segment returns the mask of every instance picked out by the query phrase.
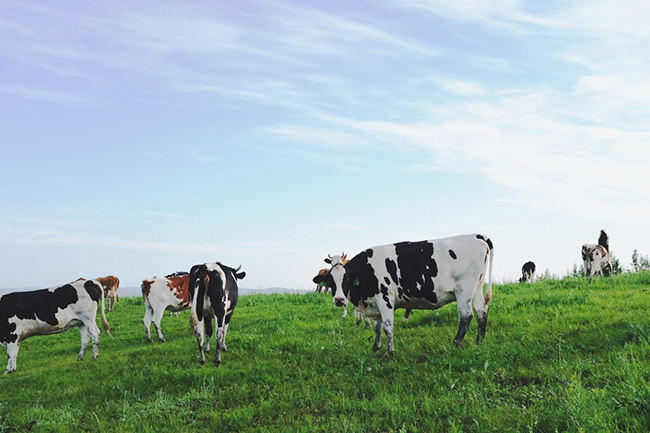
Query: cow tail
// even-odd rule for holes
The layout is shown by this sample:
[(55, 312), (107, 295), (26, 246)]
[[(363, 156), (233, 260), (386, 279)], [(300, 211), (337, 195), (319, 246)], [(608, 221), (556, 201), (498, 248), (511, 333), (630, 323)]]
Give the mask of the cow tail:
[[(192, 330), (194, 331), (199, 321), (197, 313), (197, 300), (199, 296), (199, 293), (197, 293), (196, 286), (197, 286), (197, 282), (195, 282), (194, 287), (188, 287), (189, 290), (193, 290), (194, 291), (194, 295), (192, 298), (191, 312), (191, 316), (190, 321)], [(192, 282), (190, 279), (190, 283)]]
[(492, 292), (493, 270), (494, 252), (494, 248), (492, 243), (488, 238), (489, 254), (490, 255), (489, 262), (489, 267), (488, 286), (487, 291), (485, 297), (485, 304), (488, 305), (492, 298)]
[(105, 314), (105, 297), (104, 292), (105, 291), (101, 290), (101, 306), (102, 322), (103, 328), (112, 339), (113, 337), (110, 331), (110, 327)]

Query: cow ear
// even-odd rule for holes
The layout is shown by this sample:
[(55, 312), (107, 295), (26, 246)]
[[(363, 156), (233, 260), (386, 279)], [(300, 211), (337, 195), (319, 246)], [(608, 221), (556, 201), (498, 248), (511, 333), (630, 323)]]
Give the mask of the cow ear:
[(325, 277), (322, 275), (316, 275), (313, 279), (312, 281), (316, 284), (319, 284), (325, 280)]
[(325, 263), (330, 264), (331, 264), (331, 259), (329, 258), (325, 258), (324, 261)]
[(235, 276), (236, 279), (241, 279), (245, 278), (246, 274), (246, 272), (239, 272), (241, 273), (236, 273)]

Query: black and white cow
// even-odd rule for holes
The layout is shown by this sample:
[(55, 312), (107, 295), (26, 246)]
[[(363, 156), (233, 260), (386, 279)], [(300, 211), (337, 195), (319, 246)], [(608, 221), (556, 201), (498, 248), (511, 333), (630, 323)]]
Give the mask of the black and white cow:
[(612, 270), (611, 256), (609, 250), (609, 237), (605, 231), (601, 230), (597, 245), (593, 244), (585, 244), (582, 246), (581, 253), (584, 264), (586, 274), (590, 283), (593, 281), (593, 276), (597, 273), (603, 274), (603, 270), (611, 276)]
[[(247, 273), (239, 272), (241, 266), (236, 269), (231, 268), (218, 263), (206, 263), (193, 266), (190, 271), (189, 282), (189, 292), (192, 303), (191, 310), (191, 325), (195, 332), (199, 348), (199, 359), (201, 363), (205, 363), (205, 352), (209, 350), (209, 341), (213, 332), (212, 325), (212, 318), (215, 317), (216, 329), (216, 349), (214, 361), (216, 367), (221, 363), (221, 351), (227, 351), (226, 342), (226, 336), (230, 320), (238, 300), (238, 290), (237, 279), (243, 279)], [(204, 321), (207, 338), (206, 344), (204, 347)]]
[(79, 326), (81, 335), (81, 349), (78, 356), (79, 361), (83, 360), (88, 343), (92, 338), (93, 348), (93, 359), (97, 358), (99, 353), (99, 337), (100, 331), (96, 323), (96, 316), (98, 304), (101, 298), (102, 323), (105, 331), (110, 335), (110, 331), (104, 310), (104, 298), (102, 286), (97, 280), (90, 280), (80, 279), (74, 282), (53, 288), (31, 291), (10, 293), (0, 296), (0, 341), (7, 349), (8, 363), (5, 375), (14, 372), (17, 367), (17, 357), (20, 343), (28, 337), (36, 335), (46, 335), (60, 333), (74, 326)]
[(529, 283), (533, 282), (536, 268), (535, 263), (531, 261), (527, 261), (522, 267), (522, 276), (519, 281), (520, 282)]
[[(492, 269), (494, 253), (492, 241), (480, 234), (470, 234), (440, 239), (415, 242), (403, 242), (370, 248), (358, 254), (345, 266), (334, 255), (330, 272), (334, 305), (341, 307), (349, 301), (367, 316), (375, 320), (375, 339), (373, 350), (381, 348), (381, 328), (386, 333), (388, 354), (394, 354), (393, 332), (394, 328), (394, 310), (398, 308), (415, 309), (437, 309), (455, 300), (460, 320), (458, 332), (454, 340), (456, 347), (460, 345), (467, 331), (473, 316), (473, 310), (477, 312), (478, 328), (477, 342), (481, 343), (485, 336), (488, 314), (488, 304), (492, 297)], [(483, 296), (483, 288), (489, 262), (489, 276), (487, 292)]]

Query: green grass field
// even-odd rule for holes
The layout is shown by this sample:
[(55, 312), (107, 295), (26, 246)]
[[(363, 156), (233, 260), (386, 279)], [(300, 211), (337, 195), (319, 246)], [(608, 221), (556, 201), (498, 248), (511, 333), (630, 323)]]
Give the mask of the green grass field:
[(372, 353), (373, 329), (354, 326), (354, 315), (341, 319), (342, 310), (334, 307), (330, 295), (257, 295), (240, 298), (228, 335), (228, 349), (219, 368), (198, 363), (196, 341), (189, 328), (189, 313), (162, 319), (167, 343), (146, 343), (143, 327), (144, 304), (140, 298), (123, 299), (108, 317), (114, 338), (101, 334), (99, 359), (76, 362), (80, 339), (76, 328), (60, 335), (32, 337), (21, 344), (17, 372), (0, 378), (0, 431), (136, 431), (140, 432), (185, 431), (461, 432), (650, 431), (650, 272), (596, 279), (590, 287), (584, 279), (545, 280), (531, 285), (510, 284), (495, 287), (485, 343), (477, 347), (475, 320), (459, 350), (451, 345), (459, 323), (454, 303), (436, 311), (414, 311), (407, 326), (400, 321), (404, 310), (398, 310), (394, 357), (387, 356), (384, 349)]

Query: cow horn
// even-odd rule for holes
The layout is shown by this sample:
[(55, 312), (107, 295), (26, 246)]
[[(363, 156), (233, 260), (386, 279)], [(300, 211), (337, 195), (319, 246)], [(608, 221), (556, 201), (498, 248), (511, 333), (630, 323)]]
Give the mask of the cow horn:
[(332, 258), (330, 254), (328, 254), (328, 257), (331, 261)]
[(242, 266), (241, 264), (235, 269), (235, 273), (239, 272), (241, 270)]

